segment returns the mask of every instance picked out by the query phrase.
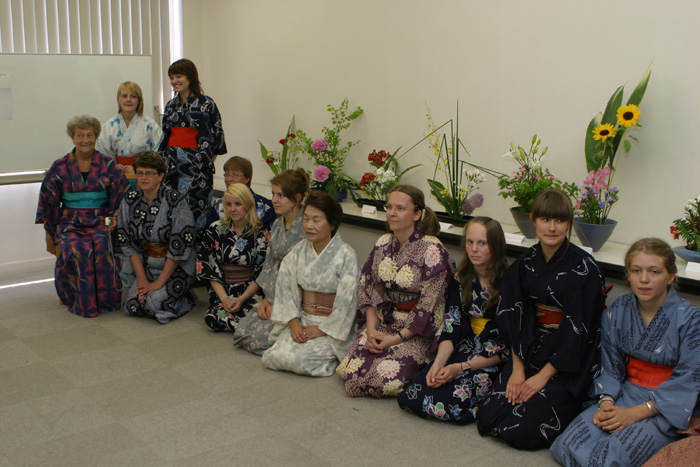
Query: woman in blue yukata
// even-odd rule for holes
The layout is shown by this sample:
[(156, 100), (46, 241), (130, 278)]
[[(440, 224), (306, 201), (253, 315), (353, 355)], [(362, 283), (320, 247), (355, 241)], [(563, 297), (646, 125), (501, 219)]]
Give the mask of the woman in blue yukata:
[(573, 209), (569, 198), (562, 190), (541, 191), (535, 198), (530, 216), (535, 228), (539, 242), (524, 253), (509, 267), (503, 278), (495, 319), (506, 344), (511, 345), (511, 357), (494, 383), (491, 394), (481, 402), (477, 415), (478, 430), (483, 435), (490, 434), (501, 438), (518, 449), (537, 449), (549, 446), (579, 412), (593, 378), (599, 369), (600, 320), (605, 304), (604, 280), (599, 268), (592, 256), (569, 242), (573, 218)]
[(700, 386), (700, 308), (679, 297), (672, 287), (676, 281), (675, 255), (670, 247), (660, 239), (648, 238), (634, 242), (625, 256), (625, 270), (632, 292), (619, 298), (605, 311), (602, 321), (602, 348), (601, 371), (594, 381), (590, 395), (598, 400), (579, 415), (553, 444), (550, 451), (558, 461), (567, 466), (640, 466), (663, 447), (679, 438), (678, 430), (687, 430), (691, 416), (698, 411), (697, 402)]
[(399, 405), (405, 410), (427, 418), (453, 421), (459, 424), (465, 424), (474, 420), (480, 401), (488, 394), (505, 356), (509, 355), (509, 349), (504, 345), (494, 318), (503, 274), (507, 268), (505, 239), (503, 230), (498, 222), (488, 217), (476, 217), (466, 224), (462, 238), (463, 257), (458, 268), (456, 278), (452, 283), (448, 294), (444, 328), (435, 360), (420, 373), (398, 398)]

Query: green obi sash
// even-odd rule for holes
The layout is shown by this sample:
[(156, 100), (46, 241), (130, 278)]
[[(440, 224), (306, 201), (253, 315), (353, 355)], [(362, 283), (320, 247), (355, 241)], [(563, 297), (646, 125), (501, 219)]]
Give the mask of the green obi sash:
[(107, 189), (97, 192), (77, 192), (73, 193), (69, 192), (63, 192), (61, 199), (64, 207), (71, 208), (100, 208), (108, 206), (109, 201)]

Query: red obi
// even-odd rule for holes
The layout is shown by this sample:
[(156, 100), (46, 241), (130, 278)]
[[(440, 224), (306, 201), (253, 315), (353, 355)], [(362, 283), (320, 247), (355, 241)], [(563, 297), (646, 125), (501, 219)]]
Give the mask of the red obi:
[(301, 288), (302, 296), (302, 310), (312, 315), (321, 316), (329, 316), (332, 312), (334, 301), (336, 294), (334, 293), (324, 293), (305, 290)]
[(168, 143), (169, 147), (190, 148), (198, 148), (197, 139), (199, 131), (198, 129), (186, 127), (173, 127), (172, 126)]
[(551, 333), (557, 330), (562, 320), (562, 309), (552, 306), (545, 305), (537, 302), (535, 305), (537, 319), (541, 330), (548, 333)]
[(410, 311), (417, 305), (419, 300), (415, 299), (410, 301), (398, 304), (395, 304), (396, 309), (406, 312)]
[(627, 380), (635, 384), (642, 386), (646, 388), (655, 389), (662, 383), (669, 379), (672, 372), (675, 367), (671, 366), (662, 365), (644, 361), (630, 356), (628, 356), (628, 362), (626, 368)]
[(141, 246), (146, 254), (150, 257), (157, 258), (162, 258), (167, 256), (168, 246), (170, 246), (166, 243), (141, 243)]
[(130, 156), (116, 156), (116, 160), (117, 164), (127, 166), (133, 166), (133, 163), (136, 157), (136, 155), (132, 155)]

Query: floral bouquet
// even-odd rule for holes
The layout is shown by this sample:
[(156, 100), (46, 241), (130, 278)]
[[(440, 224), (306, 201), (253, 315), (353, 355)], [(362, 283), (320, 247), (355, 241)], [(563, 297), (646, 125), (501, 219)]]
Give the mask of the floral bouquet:
[(291, 148), (290, 142), (296, 138), (294, 126), (295, 126), (295, 118), (293, 116), (287, 131), (285, 138), (279, 140), (279, 142), (282, 146), (282, 150), (275, 152), (270, 151), (258, 140), (260, 146), (261, 156), (275, 175), (290, 169), (294, 168), (296, 162), (299, 160), (299, 156), (293, 156), (294, 152)]
[(685, 243), (688, 250), (700, 252), (700, 194), (697, 198), (688, 200), (684, 210), (685, 212), (684, 216), (673, 221), (673, 225), (669, 228), (674, 239), (682, 238)]
[(328, 104), (327, 109), (331, 114), (331, 119), (334, 126), (330, 128), (322, 127), (323, 138), (312, 140), (303, 130), (297, 130), (296, 137), (292, 143), (292, 148), (310, 155), (314, 167), (311, 172), (313, 179), (313, 188), (325, 191), (334, 196), (341, 192), (348, 192), (358, 188), (357, 182), (343, 171), (343, 166), (348, 153), (353, 146), (357, 145), (360, 141), (351, 141), (341, 144), (340, 133), (348, 128), (353, 121), (363, 114), (363, 109), (358, 107), (352, 112), (348, 109), (349, 100), (345, 98), (337, 109)]
[(511, 141), (511, 149), (502, 157), (510, 157), (521, 166), (509, 175), (502, 174), (498, 179), (498, 183), (500, 190), (499, 195), (505, 199), (511, 198), (519, 205), (522, 212), (529, 213), (536, 195), (543, 190), (553, 188), (562, 188), (562, 183), (552, 175), (548, 169), (544, 168), (542, 161), (549, 148), (545, 146), (540, 155), (539, 150), (541, 141), (535, 133), (532, 138), (530, 148), (526, 151), (521, 145), (517, 146)]
[(400, 149), (391, 154), (384, 150), (378, 151), (374, 150), (369, 154), (368, 159), (371, 166), (375, 168), (374, 172), (366, 172), (362, 177), (359, 183), (359, 187), (366, 196), (371, 200), (385, 202), (389, 193), (393, 187), (399, 183), (402, 176), (410, 170), (423, 164), (417, 164), (401, 171), (396, 155)]
[(597, 170), (591, 171), (581, 185), (565, 184), (565, 189), (570, 195), (576, 199), (575, 209), (577, 215), (580, 215), (585, 223), (594, 224), (603, 224), (608, 215), (612, 205), (619, 200), (619, 190), (615, 187), (609, 187), (608, 182), (611, 178), (612, 169), (608, 166)]
[[(587, 223), (603, 224), (609, 213), (611, 205), (619, 199), (617, 188), (610, 188), (616, 171), (616, 157), (621, 143), (628, 153), (631, 149), (631, 141), (639, 143), (638, 139), (628, 133), (632, 126), (640, 126), (639, 121), (641, 114), (639, 106), (645, 93), (652, 69), (651, 63), (624, 106), (622, 104), (624, 85), (617, 88), (609, 100), (603, 113), (598, 113), (590, 122), (586, 131), (585, 146), (585, 153), (588, 175), (585, 182), (573, 196), (577, 199), (577, 206), (598, 205), (599, 212), (592, 209), (582, 212)], [(605, 168), (609, 169), (602, 176), (600, 171)], [(594, 183), (599, 189), (594, 189), (588, 181)]]

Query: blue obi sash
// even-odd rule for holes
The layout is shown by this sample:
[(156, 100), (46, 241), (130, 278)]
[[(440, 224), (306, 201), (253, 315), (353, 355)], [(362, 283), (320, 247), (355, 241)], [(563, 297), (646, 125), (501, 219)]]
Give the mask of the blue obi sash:
[(95, 192), (63, 192), (61, 198), (64, 207), (71, 208), (100, 208), (108, 206), (109, 202), (108, 191), (106, 190)]

